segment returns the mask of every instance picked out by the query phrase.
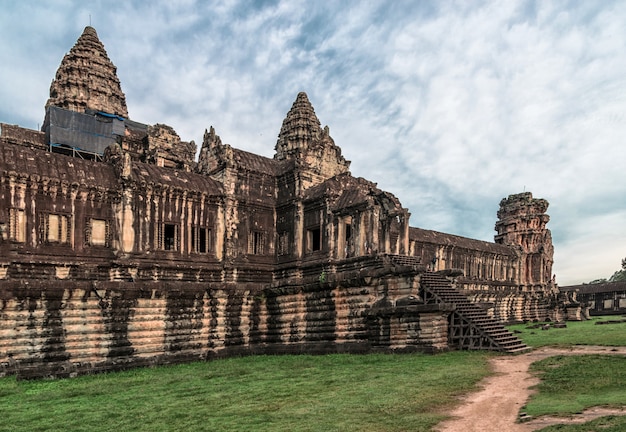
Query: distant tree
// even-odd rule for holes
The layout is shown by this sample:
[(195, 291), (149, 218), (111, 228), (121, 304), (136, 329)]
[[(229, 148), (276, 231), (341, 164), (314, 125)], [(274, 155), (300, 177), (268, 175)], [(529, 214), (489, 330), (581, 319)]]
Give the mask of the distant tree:
[(608, 280), (605, 278), (596, 279), (586, 283), (583, 283), (583, 285), (599, 284), (609, 282), (613, 282), (626, 281), (626, 257), (621, 260), (622, 269), (615, 272)]
[(622, 262), (622, 269), (618, 271), (617, 271), (610, 277), (609, 281), (611, 282), (626, 281), (626, 258), (623, 258), (621, 264)]
[(587, 283), (583, 283), (583, 285), (592, 284), (597, 284), (606, 283), (607, 281), (607, 279), (605, 278), (599, 278), (601, 279), (596, 279), (591, 281)]

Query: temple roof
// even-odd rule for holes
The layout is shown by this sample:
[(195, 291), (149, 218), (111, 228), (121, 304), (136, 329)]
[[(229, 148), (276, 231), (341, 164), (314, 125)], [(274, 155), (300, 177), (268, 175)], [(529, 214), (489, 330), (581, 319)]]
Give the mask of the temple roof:
[(471, 250), (483, 251), (506, 256), (515, 256), (515, 250), (511, 247), (500, 244), (483, 241), (445, 233), (413, 227), (409, 228), (409, 240), (440, 245), (449, 245), (458, 248), (464, 248)]
[(270, 175), (274, 176), (280, 173), (280, 168), (282, 165), (276, 160), (239, 149), (233, 148), (232, 151), (234, 161), (238, 168)]
[[(115, 190), (118, 184), (115, 169), (111, 164), (73, 158), (64, 155), (22, 146), (6, 145), (0, 145), (0, 175), (34, 176), (38, 179), (46, 179), (74, 184), (80, 184), (87, 187), (100, 188)], [(222, 196), (222, 184), (209, 177), (202, 175), (140, 162), (132, 162), (132, 174), (133, 180), (141, 184), (193, 191), (211, 196)]]
[(381, 204), (385, 209), (385, 211), (393, 213), (404, 210), (396, 197), (390, 193), (380, 190), (375, 183), (359, 177), (354, 177), (349, 173), (342, 173), (327, 180), (305, 191), (304, 196), (304, 201), (313, 201), (325, 198), (329, 200), (331, 204), (330, 206), (333, 211), (337, 211), (363, 205), (368, 205)]
[(128, 119), (128, 114), (125, 96), (121, 89), (120, 82), (116, 74), (117, 69), (108, 57), (105, 49), (93, 27), (87, 26), (73, 47), (63, 58), (50, 87), (50, 96), (45, 107), (55, 106), (82, 113), (87, 109), (115, 114)]
[(300, 92), (283, 122), (275, 148), (276, 152), (273, 159), (280, 160), (294, 160), (299, 169), (307, 172), (306, 177), (311, 180), (303, 183), (304, 188), (312, 186), (339, 174), (348, 172), (350, 163), (342, 156), (340, 147), (336, 145), (330, 134), (328, 126), (322, 128), (313, 108), (305, 92)]
[(610, 282), (587, 284), (558, 287), (562, 291), (578, 291), (582, 294), (589, 294), (611, 292), (622, 292), (626, 291), (626, 281), (619, 281), (615, 282)]
[(6, 175), (12, 173), (19, 176), (35, 176), (39, 179), (49, 179), (63, 182), (79, 184), (89, 187), (100, 188), (108, 188), (116, 184), (116, 175), (112, 166), (98, 162), (68, 157), (64, 155), (22, 146), (2, 144), (0, 148), (0, 174)]
[(344, 164), (346, 161), (340, 156), (341, 152), (330, 136), (328, 126), (322, 128), (319, 120), (305, 92), (299, 92), (290, 110), (283, 121), (276, 146), (275, 147), (276, 152), (275, 159), (281, 160), (313, 149), (317, 147), (332, 147), (338, 149), (338, 156)]
[(221, 183), (207, 176), (203, 175), (171, 168), (157, 166), (157, 165), (139, 162), (133, 162), (133, 179), (140, 184), (149, 185), (153, 187), (157, 186), (197, 192), (205, 194), (209, 196), (221, 196), (223, 193)]
[(276, 151), (275, 159), (282, 160), (307, 147), (309, 143), (320, 140), (322, 132), (321, 124), (315, 113), (306, 93), (300, 92), (283, 122), (275, 149)]

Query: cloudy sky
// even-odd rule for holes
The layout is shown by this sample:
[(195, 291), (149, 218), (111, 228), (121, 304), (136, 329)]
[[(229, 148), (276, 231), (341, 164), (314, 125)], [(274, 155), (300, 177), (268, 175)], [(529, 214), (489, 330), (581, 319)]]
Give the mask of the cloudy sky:
[(0, 121), (36, 129), (42, 122), (50, 84), (63, 56), (91, 21), (117, 69), (132, 119), (148, 124), (167, 123), (184, 139), (200, 143), (204, 129), (213, 125), (224, 142), (271, 158), (283, 118), (300, 90), (307, 92), (317, 114), (350, 161), (352, 174), (377, 182), (380, 187), (395, 194), (411, 212), (411, 225), (491, 241), (499, 202), (506, 195), (530, 190), (535, 197), (548, 199), (555, 250), (555, 273), (561, 286), (611, 276), (626, 253), (626, 2), (620, 1), (346, 1), (134, 1), (3, 1), (0, 16)]

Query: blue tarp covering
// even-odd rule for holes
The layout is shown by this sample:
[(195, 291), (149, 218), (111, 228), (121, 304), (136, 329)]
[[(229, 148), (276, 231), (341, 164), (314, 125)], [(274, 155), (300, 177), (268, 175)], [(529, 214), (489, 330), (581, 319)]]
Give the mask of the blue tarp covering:
[(97, 114), (102, 116), (111, 118), (115, 118), (121, 121), (124, 121), (125, 119), (125, 118), (114, 114), (110, 114), (105, 112), (99, 111), (98, 110)]

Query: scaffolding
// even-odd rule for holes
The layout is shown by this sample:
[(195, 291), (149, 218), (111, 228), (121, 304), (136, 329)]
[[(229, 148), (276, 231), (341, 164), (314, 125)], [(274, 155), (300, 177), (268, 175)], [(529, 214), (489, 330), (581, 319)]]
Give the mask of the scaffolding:
[(46, 110), (46, 115), (43, 128), (50, 151), (91, 160), (101, 160), (106, 148), (112, 144), (120, 143), (126, 129), (147, 131), (147, 126), (116, 115), (94, 110), (87, 110), (83, 113), (76, 112), (53, 106), (49, 106)]

